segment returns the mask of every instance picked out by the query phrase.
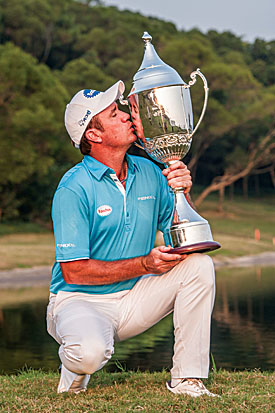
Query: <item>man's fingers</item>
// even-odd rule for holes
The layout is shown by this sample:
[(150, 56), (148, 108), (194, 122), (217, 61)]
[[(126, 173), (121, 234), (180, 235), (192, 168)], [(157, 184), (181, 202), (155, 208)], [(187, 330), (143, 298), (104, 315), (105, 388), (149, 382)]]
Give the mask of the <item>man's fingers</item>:
[(179, 169), (174, 171), (173, 171), (168, 174), (167, 179), (168, 181), (174, 179), (180, 178), (181, 179), (190, 179), (191, 181), (191, 175), (189, 171), (187, 169), (186, 171), (180, 170)]
[(157, 250), (162, 252), (166, 252), (171, 250), (172, 248), (171, 246), (167, 246), (161, 245), (163, 246), (156, 247)]
[(167, 168), (166, 168), (162, 171), (163, 175), (167, 176), (167, 175), (173, 171), (178, 170), (184, 171), (188, 170), (186, 165), (182, 162), (180, 161), (178, 161), (174, 163)]
[(172, 171), (176, 170), (177, 169), (187, 169), (187, 167), (183, 162), (179, 161), (176, 162), (170, 165), (167, 169), (167, 170), (171, 172)]
[(192, 181), (191, 177), (187, 175), (188, 176), (177, 176), (170, 179), (168, 179), (168, 183), (170, 183), (175, 182), (173, 183), (182, 182), (191, 183)]
[(154, 252), (155, 257), (163, 261), (177, 261), (181, 259), (181, 255), (177, 254), (168, 254), (168, 252), (173, 248), (170, 246), (158, 246), (160, 247), (156, 247)]
[(178, 161), (165, 170), (163, 171), (163, 175), (166, 176), (168, 185), (173, 188), (185, 187), (188, 188), (192, 186), (192, 180), (190, 172), (187, 168), (182, 162)]
[(181, 259), (181, 255), (177, 254), (169, 254), (162, 252), (158, 253), (160, 254), (158, 258), (162, 260), (163, 261), (167, 261), (165, 262), (172, 261), (180, 261)]
[(172, 178), (176, 176), (189, 176), (190, 174), (189, 168), (188, 170), (186, 166), (184, 169), (180, 168), (169, 170), (165, 169), (165, 170), (167, 177), (168, 178)]

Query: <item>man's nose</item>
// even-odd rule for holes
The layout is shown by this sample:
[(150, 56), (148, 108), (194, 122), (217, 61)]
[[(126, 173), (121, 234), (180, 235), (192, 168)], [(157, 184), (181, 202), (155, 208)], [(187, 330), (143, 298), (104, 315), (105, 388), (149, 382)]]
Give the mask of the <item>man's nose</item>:
[(121, 117), (123, 122), (128, 122), (130, 119), (130, 114), (126, 113), (127, 112), (122, 112), (122, 117)]

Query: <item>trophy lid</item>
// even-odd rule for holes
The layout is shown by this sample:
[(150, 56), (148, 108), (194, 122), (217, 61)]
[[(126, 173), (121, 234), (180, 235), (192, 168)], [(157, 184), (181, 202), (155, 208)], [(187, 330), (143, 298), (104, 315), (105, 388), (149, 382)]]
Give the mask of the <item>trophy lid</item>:
[(145, 43), (144, 50), (145, 48), (142, 64), (133, 78), (133, 86), (128, 96), (137, 93), (154, 88), (175, 85), (184, 85), (186, 84), (179, 75), (176, 70), (162, 61), (156, 52), (154, 47), (151, 42), (152, 38), (148, 32), (144, 32), (142, 38)]

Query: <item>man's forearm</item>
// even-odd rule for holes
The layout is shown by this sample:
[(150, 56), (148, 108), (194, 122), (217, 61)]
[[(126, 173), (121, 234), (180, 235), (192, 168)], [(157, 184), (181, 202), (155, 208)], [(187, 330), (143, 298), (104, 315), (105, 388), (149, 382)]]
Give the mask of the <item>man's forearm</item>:
[(66, 283), (70, 284), (93, 285), (98, 285), (111, 284), (117, 282), (124, 281), (141, 275), (148, 274), (150, 271), (146, 269), (143, 256), (134, 258), (114, 261), (104, 261), (91, 259), (87, 260), (81, 260), (61, 263), (61, 270)]

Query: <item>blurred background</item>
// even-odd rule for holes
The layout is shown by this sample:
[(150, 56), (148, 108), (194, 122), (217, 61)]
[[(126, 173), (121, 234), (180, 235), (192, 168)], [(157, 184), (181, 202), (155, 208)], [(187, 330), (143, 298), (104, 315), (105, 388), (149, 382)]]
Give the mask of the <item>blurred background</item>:
[[(130, 91), (132, 79), (141, 63), (143, 52), (142, 34), (146, 29), (153, 37), (153, 42), (158, 53), (163, 60), (174, 67), (187, 83), (192, 71), (199, 67), (207, 78), (210, 89), (210, 97), (205, 118), (193, 141), (191, 152), (185, 160), (188, 164), (200, 196), (196, 203), (200, 204), (208, 193), (219, 191), (221, 208), (225, 189), (233, 197), (235, 193), (242, 193), (246, 198), (251, 194), (259, 196), (273, 191), (275, 183), (274, 166), (275, 60), (275, 41), (258, 38), (248, 41), (230, 31), (219, 32), (213, 29), (201, 32), (197, 27), (186, 31), (184, 23), (192, 25), (186, 2), (169, 2), (171, 10), (183, 21), (179, 30), (175, 23), (156, 17), (148, 17), (138, 12), (122, 10), (99, 1), (51, 0), (0, 0), (0, 121), (1, 125), (0, 136), (0, 216), (1, 222), (18, 218), (25, 221), (48, 221), (52, 195), (62, 174), (70, 167), (81, 159), (80, 153), (72, 148), (63, 124), (64, 108), (74, 93), (83, 88), (104, 90), (120, 78), (126, 82), (126, 94)], [(195, 117), (201, 112), (203, 89), (199, 80), (192, 90), (192, 98)], [(136, 1), (134, 7), (149, 14), (143, 2)], [(246, 19), (243, 15), (243, 25), (249, 19), (251, 11), (247, 10)], [(133, 9), (133, 2), (124, 2), (124, 7), (128, 3)], [(197, 10), (198, 17), (202, 14), (198, 5)], [(209, 15), (213, 15), (215, 9), (210, 9)], [(217, 27), (221, 20), (217, 16)], [(240, 14), (235, 9), (235, 17)], [(258, 2), (259, 10), (262, 2)]]
[[(261, 256), (261, 261), (249, 261), (252, 267), (217, 270), (217, 300), (214, 313), (212, 350), (219, 368), (274, 368), (274, 303), (275, 281), (274, 273), (275, 233), (274, 195), (275, 177), (275, 38), (274, 27), (275, 5), (273, 0), (233, 0), (227, 3), (214, 0), (189, 2), (180, 0), (162, 1), (137, 1), (17, 0), (0, 0), (0, 275), (0, 346), (2, 357), (0, 371), (11, 372), (23, 366), (53, 368), (58, 366), (57, 345), (46, 333), (44, 321), (51, 267), (55, 254), (50, 215), (52, 197), (63, 173), (83, 158), (72, 146), (63, 123), (65, 106), (77, 91), (84, 88), (104, 90), (121, 78), (126, 84), (126, 97), (131, 88), (132, 79), (143, 59), (143, 32), (148, 31), (153, 36), (153, 43), (161, 59), (176, 69), (187, 84), (192, 71), (199, 67), (208, 80), (210, 95), (205, 117), (193, 140), (191, 150), (184, 160), (192, 172), (193, 182), (192, 198), (200, 213), (209, 220), (215, 240), (222, 244), (222, 248), (212, 254), (216, 263), (231, 264), (236, 257)], [(131, 368), (161, 369), (170, 366), (173, 342), (171, 316), (144, 335), (117, 346), (115, 359)], [(195, 124), (201, 111), (203, 100), (203, 87), (199, 79), (191, 90)], [(29, 271), (35, 265), (46, 277), (37, 281), (38, 270)], [(118, 367), (115, 361), (110, 368)]]

